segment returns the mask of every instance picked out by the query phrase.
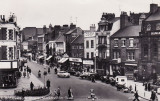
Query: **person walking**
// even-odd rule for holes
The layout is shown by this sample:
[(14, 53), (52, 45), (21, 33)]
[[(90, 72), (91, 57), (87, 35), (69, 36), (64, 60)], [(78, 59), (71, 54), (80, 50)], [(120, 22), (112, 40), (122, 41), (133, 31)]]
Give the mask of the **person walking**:
[(148, 91), (152, 90), (150, 89), (151, 87), (150, 88), (150, 83), (148, 83)]
[(50, 89), (50, 80), (48, 79), (46, 83), (47, 85), (47, 89), (51, 90)]
[(139, 96), (137, 90), (134, 95), (135, 97), (133, 101), (137, 101), (135, 100), (140, 101), (138, 98)]
[(152, 101), (156, 101), (156, 95), (155, 91), (152, 90), (150, 100)]
[(68, 98), (73, 98), (73, 95), (71, 87), (69, 87), (68, 92)]
[(48, 67), (48, 73), (50, 73), (50, 67)]
[(57, 92), (58, 100), (59, 98), (61, 93), (60, 92), (60, 87), (58, 87)]
[(33, 90), (34, 85), (31, 81), (30, 85), (30, 89)]

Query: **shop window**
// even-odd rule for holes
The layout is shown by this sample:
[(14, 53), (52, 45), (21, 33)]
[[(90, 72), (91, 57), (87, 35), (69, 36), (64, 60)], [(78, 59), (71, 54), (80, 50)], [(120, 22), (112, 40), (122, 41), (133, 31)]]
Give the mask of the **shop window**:
[(151, 29), (151, 25), (149, 23), (147, 26), (147, 31), (150, 31)]
[(160, 30), (160, 24), (159, 22), (156, 26), (156, 30)]
[(89, 48), (89, 41), (87, 39), (86, 44), (86, 48)]

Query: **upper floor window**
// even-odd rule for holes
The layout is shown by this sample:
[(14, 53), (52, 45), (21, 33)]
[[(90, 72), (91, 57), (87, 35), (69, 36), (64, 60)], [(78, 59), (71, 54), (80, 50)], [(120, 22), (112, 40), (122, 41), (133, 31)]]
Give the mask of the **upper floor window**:
[(91, 58), (95, 57), (94, 56), (94, 52), (91, 52)]
[(156, 30), (160, 30), (160, 24), (159, 22), (156, 26)]
[(87, 59), (89, 59), (89, 53), (88, 51), (86, 55)]
[(1, 28), (0, 31), (0, 40), (6, 40), (7, 38), (7, 28)]
[(145, 44), (143, 49), (144, 55), (144, 56), (148, 56), (148, 46), (149, 45)]
[(91, 48), (94, 48), (94, 40), (91, 40)]
[(150, 31), (151, 29), (151, 25), (149, 23), (147, 26), (147, 31)]
[(114, 39), (114, 47), (118, 47), (118, 39)]
[(154, 44), (153, 45), (153, 56), (158, 56), (158, 47), (156, 43)]
[(89, 41), (87, 39), (86, 44), (86, 48), (89, 48)]
[(82, 47), (80, 44), (79, 49), (83, 49), (83, 45)]
[(126, 40), (124, 39), (122, 39), (122, 47), (126, 46)]
[(9, 40), (13, 40), (13, 30), (10, 29), (9, 32)]
[(113, 53), (113, 59), (118, 59), (120, 57), (120, 53), (116, 51), (114, 52)]
[(134, 52), (127, 52), (127, 60), (135, 60)]
[(129, 40), (129, 47), (133, 47), (134, 41), (133, 40), (135, 39), (131, 38)]
[(13, 59), (13, 47), (9, 47), (9, 59)]

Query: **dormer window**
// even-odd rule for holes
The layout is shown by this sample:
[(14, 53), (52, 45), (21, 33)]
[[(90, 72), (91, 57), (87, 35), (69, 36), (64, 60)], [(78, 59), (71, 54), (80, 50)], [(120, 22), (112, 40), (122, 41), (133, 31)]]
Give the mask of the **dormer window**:
[(156, 30), (160, 30), (160, 24), (159, 22), (156, 26)]
[(149, 23), (147, 26), (147, 31), (150, 31), (151, 29), (151, 25)]

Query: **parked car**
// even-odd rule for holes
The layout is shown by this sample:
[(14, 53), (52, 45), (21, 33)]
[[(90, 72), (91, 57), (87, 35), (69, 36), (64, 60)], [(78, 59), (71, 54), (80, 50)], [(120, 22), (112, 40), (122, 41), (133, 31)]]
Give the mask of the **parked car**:
[(57, 74), (58, 78), (59, 77), (69, 78), (70, 77), (70, 73), (69, 73), (65, 71), (59, 71)]
[(119, 90), (123, 88), (127, 87), (127, 77), (125, 76), (116, 76), (115, 78), (116, 84), (115, 84), (117, 88), (117, 90)]
[(101, 76), (101, 80), (102, 82), (106, 82), (107, 78), (107, 76)]
[(80, 78), (84, 79), (82, 78), (88, 78), (89, 76), (89, 72), (85, 72), (81, 74), (80, 73)]
[(68, 70), (67, 72), (71, 74), (69, 75), (75, 75), (77, 73), (73, 70)]
[(116, 82), (115, 78), (113, 77), (109, 77), (109, 81), (112, 86), (115, 86)]
[(76, 71), (74, 75), (78, 77), (79, 77), (81, 73), (82, 72), (78, 71), (77, 72)]

